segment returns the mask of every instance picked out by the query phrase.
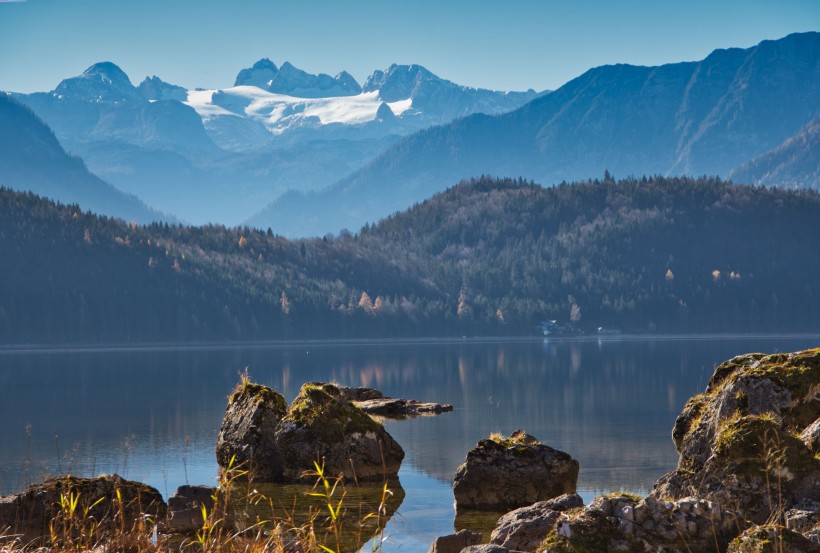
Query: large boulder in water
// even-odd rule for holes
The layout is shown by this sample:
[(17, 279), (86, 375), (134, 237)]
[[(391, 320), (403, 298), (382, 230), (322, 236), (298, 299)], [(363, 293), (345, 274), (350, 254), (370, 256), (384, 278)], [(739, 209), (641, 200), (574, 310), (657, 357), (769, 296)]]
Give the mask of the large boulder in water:
[(404, 456), (404, 451), (381, 424), (347, 400), (336, 385), (322, 383), (306, 383), (301, 389), (284, 418), (280, 422), (276, 431), (276, 444), (282, 456), (284, 479), (288, 481), (304, 480), (303, 472), (312, 469), (315, 463), (323, 464), (325, 474), (329, 476), (342, 476), (347, 479), (363, 481), (382, 480), (396, 475)]
[(240, 469), (248, 472), (244, 476), (251, 479), (267, 482), (281, 482), (283, 469), (281, 456), (275, 441), (276, 428), (280, 421), (287, 413), (287, 405), (283, 396), (269, 387), (252, 383), (244, 376), (242, 381), (230, 397), (217, 442), (216, 451), (217, 462), (222, 470), (231, 469)]
[(657, 499), (676, 499), (692, 495), (718, 502), (739, 511), (758, 524), (777, 519), (782, 513), (800, 504), (820, 500), (820, 460), (816, 455), (813, 425), (820, 416), (820, 348), (788, 354), (752, 354), (736, 357), (717, 367), (704, 393), (690, 399), (675, 422), (673, 438), (680, 454), (677, 469), (661, 478), (651, 493)]
[(166, 506), (160, 493), (154, 488), (142, 483), (126, 480), (116, 474), (89, 478), (66, 476), (49, 479), (40, 484), (32, 485), (21, 493), (0, 498), (0, 529), (10, 529), (12, 533), (19, 533), (30, 539), (49, 535), (49, 526), (52, 522), (59, 525), (65, 517), (69, 517), (70, 502), (75, 501), (74, 516), (81, 516), (87, 521), (95, 521), (97, 534), (101, 537), (109, 530), (123, 527), (129, 530), (149, 517), (155, 523), (162, 521), (166, 514)]
[(568, 454), (554, 449), (540, 442), (519, 429), (509, 437), (495, 435), (480, 441), (475, 448), (468, 453), (465, 463), (458, 468), (454, 480), (453, 489), (457, 509), (472, 509), (504, 512), (576, 491), (579, 463)]

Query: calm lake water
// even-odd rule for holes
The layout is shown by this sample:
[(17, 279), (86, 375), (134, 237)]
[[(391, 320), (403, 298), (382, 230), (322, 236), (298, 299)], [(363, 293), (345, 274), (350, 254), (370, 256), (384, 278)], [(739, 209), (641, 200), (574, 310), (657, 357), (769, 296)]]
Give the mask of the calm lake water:
[(741, 353), (788, 351), (820, 346), (820, 337), (750, 337), (518, 341), (262, 345), (228, 347), (61, 351), (0, 351), (0, 494), (16, 492), (47, 475), (67, 472), (83, 476), (114, 472), (153, 485), (167, 498), (180, 484), (215, 484), (217, 469), (213, 450), (228, 394), (238, 381), (238, 373), (247, 367), (252, 379), (281, 391), (290, 402), (305, 381), (335, 381), (345, 385), (377, 387), (387, 395), (454, 404), (454, 413), (387, 423), (387, 429), (405, 449), (406, 457), (399, 476), (405, 497), (388, 525), (385, 551), (426, 552), (434, 537), (454, 532), (452, 476), (476, 442), (495, 430), (508, 434), (519, 427), (553, 447), (571, 453), (580, 463), (579, 491), (587, 501), (599, 493), (624, 490), (646, 493), (658, 477), (675, 467), (677, 455), (670, 436), (674, 419), (690, 396), (703, 390), (716, 364)]

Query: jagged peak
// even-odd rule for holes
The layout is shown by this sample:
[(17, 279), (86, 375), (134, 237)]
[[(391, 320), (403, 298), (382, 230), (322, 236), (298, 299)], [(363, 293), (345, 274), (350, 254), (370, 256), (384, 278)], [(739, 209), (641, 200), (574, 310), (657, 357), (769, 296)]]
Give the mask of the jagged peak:
[(253, 65), (251, 68), (256, 70), (265, 69), (275, 72), (279, 70), (273, 61), (266, 57), (262, 58), (255, 63)]

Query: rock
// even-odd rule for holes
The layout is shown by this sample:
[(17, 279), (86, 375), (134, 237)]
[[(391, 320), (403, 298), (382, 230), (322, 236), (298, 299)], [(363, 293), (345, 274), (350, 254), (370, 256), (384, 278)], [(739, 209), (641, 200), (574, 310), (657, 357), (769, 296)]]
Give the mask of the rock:
[(490, 543), (511, 549), (528, 552), (534, 551), (553, 529), (560, 516), (562, 511), (582, 507), (584, 502), (579, 495), (572, 493), (563, 495), (551, 500), (538, 502), (532, 505), (511, 511), (501, 517), (491, 535)]
[(216, 457), (221, 470), (236, 469), (248, 472), (238, 479), (249, 479), (267, 482), (277, 482), (282, 480), (283, 469), (281, 456), (275, 442), (276, 427), (287, 412), (287, 405), (283, 396), (268, 387), (250, 382), (245, 377), (230, 397), (216, 445)]
[(726, 553), (820, 553), (820, 545), (811, 541), (799, 533), (780, 526), (767, 525), (759, 526), (755, 525), (747, 529), (729, 545)]
[(722, 551), (744, 526), (743, 518), (737, 513), (721, 509), (717, 504), (699, 498), (685, 498), (675, 502), (659, 501), (650, 496), (644, 499), (626, 494), (613, 494), (596, 498), (586, 508), (562, 512), (554, 528), (536, 551), (542, 552), (563, 553), (570, 551), (654, 551), (673, 552), (714, 551), (716, 542)]
[(154, 488), (138, 482), (128, 481), (115, 474), (89, 478), (66, 476), (49, 479), (40, 484), (32, 485), (21, 493), (0, 498), (0, 528), (8, 528), (14, 533), (22, 534), (30, 538), (48, 535), (50, 522), (59, 522), (67, 514), (61, 507), (61, 497), (65, 500), (74, 497), (78, 502), (74, 514), (83, 513), (83, 519), (93, 520), (98, 524), (97, 531), (101, 535), (125, 522), (126, 529), (130, 529), (147, 516), (157, 523), (166, 517), (166, 506), (160, 493)]
[(309, 383), (303, 385), (298, 396), (276, 429), (276, 445), (281, 453), (284, 478), (289, 481), (311, 480), (302, 472), (312, 469), (315, 462), (324, 463), (325, 474), (332, 477), (339, 475), (352, 480), (382, 480), (396, 475), (404, 456), (402, 448), (386, 431), (383, 426), (345, 398), (337, 387), (331, 384)]
[(209, 514), (213, 511), (215, 503), (214, 499), (217, 495), (217, 488), (206, 486), (193, 486), (185, 485), (179, 487), (175, 493), (168, 499), (168, 515), (165, 527), (166, 531), (174, 533), (189, 533), (201, 529), (204, 521), (202, 511), (203, 505)]
[(404, 418), (425, 415), (433, 415), (454, 410), (453, 405), (421, 402), (414, 400), (385, 397), (381, 391), (375, 389), (363, 387), (352, 387), (340, 386), (339, 389), (344, 397), (369, 414), (387, 418)]
[(392, 398), (380, 398), (374, 399), (355, 401), (356, 405), (367, 413), (388, 418), (404, 418), (425, 415), (434, 415), (452, 411), (454, 406), (447, 404), (429, 403), (412, 400)]
[(806, 427), (800, 435), (801, 439), (815, 455), (820, 454), (820, 417), (810, 425)]
[(436, 538), (427, 553), (459, 553), (466, 547), (479, 544), (483, 537), (481, 533), (464, 529), (455, 534), (440, 537)]
[(346, 399), (352, 402), (357, 402), (383, 398), (384, 396), (382, 392), (376, 389), (364, 387), (356, 387), (338, 386), (339, 390)]
[(505, 547), (492, 544), (481, 544), (479, 545), (472, 545), (465, 548), (461, 550), (461, 553), (519, 553), (510, 550)]
[(482, 440), (467, 455), (466, 462), (457, 469), (453, 487), (457, 510), (465, 508), (469, 509), (506, 511), (565, 494), (575, 492), (579, 467), (578, 462), (567, 454), (540, 443), (533, 437), (519, 430), (509, 437), (495, 436)]
[(652, 495), (657, 498), (680, 498), (693, 495), (735, 507), (755, 523), (762, 524), (780, 510), (787, 510), (805, 500), (820, 501), (820, 461), (813, 450), (818, 430), (813, 428), (820, 415), (820, 348), (788, 354), (752, 354), (736, 357), (717, 367), (705, 393), (691, 398), (674, 424), (673, 439), (680, 454), (677, 470), (661, 478), (655, 485)]

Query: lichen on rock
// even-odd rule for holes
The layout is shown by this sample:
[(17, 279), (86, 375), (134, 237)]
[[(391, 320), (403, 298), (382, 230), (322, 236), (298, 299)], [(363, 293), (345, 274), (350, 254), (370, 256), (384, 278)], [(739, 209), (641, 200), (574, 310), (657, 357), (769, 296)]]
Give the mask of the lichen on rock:
[(820, 460), (812, 448), (814, 431), (810, 429), (820, 415), (820, 348), (787, 354), (752, 354), (735, 357), (717, 367), (705, 392), (688, 401), (673, 428), (673, 438), (680, 455), (677, 469), (661, 478), (652, 492), (653, 497), (674, 499), (694, 495), (713, 500), (742, 512), (752, 521), (762, 524), (802, 501), (820, 499)]
[(471, 509), (503, 512), (576, 491), (579, 463), (568, 454), (554, 449), (540, 442), (535, 438), (519, 430), (508, 437), (497, 435), (479, 441), (476, 447), (467, 454), (466, 461), (456, 471), (453, 488), (457, 509)]
[(339, 475), (352, 480), (382, 480), (396, 475), (404, 456), (403, 450), (382, 425), (347, 400), (336, 385), (321, 383), (308, 383), (303, 385), (298, 396), (294, 400), (287, 414), (281, 421), (276, 430), (276, 443), (282, 455), (284, 478), (289, 481), (298, 481), (306, 478), (303, 473), (313, 467), (314, 462), (323, 464), (325, 473), (334, 476)]

